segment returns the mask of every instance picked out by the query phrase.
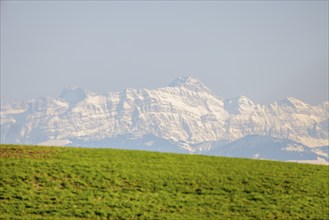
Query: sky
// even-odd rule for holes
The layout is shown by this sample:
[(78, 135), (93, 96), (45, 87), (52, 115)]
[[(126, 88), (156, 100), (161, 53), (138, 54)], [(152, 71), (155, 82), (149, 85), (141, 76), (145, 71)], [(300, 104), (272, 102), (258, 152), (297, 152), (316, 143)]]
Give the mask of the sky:
[(328, 99), (328, 1), (141, 1), (1, 1), (1, 103), (24, 100), (42, 96), (57, 97), (65, 87), (76, 86), (101, 93), (129, 88), (152, 88), (164, 87), (179, 76), (189, 76), (199, 79), (219, 97), (231, 98), (243, 95), (259, 103), (267, 104), (291, 96), (312, 104), (318, 104)]

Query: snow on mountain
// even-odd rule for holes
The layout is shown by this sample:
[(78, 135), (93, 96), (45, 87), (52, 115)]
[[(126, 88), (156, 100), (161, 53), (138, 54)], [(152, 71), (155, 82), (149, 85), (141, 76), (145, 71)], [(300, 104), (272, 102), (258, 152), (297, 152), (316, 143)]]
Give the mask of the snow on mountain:
[(163, 140), (169, 143), (175, 143), (178, 149), (182, 149), (191, 152), (200, 152), (209, 150), (215, 146), (213, 143), (234, 141), (249, 135), (262, 135), (287, 139), (312, 147), (323, 146), (328, 146), (329, 131), (328, 133), (328, 100), (317, 106), (312, 106), (292, 97), (267, 105), (261, 105), (244, 96), (224, 100), (216, 96), (199, 80), (189, 77), (180, 77), (165, 87), (152, 90), (146, 89), (127, 89), (120, 92), (112, 92), (105, 94), (99, 94), (76, 87), (64, 89), (58, 98), (39, 98), (21, 102), (1, 104), (1, 143), (45, 144), (60, 143), (71, 145), (83, 145), (83, 143), (106, 143), (112, 146), (109, 141), (127, 135), (138, 136), (142, 140), (150, 135), (156, 139), (158, 144)]

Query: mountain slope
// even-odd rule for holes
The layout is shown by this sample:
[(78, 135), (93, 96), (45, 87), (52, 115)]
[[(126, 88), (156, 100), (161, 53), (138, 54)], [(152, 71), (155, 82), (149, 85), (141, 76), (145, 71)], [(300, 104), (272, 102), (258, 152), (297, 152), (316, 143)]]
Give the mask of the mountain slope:
[(321, 149), (313, 149), (300, 143), (295, 142), (287, 139), (274, 138), (270, 136), (250, 135), (229, 143), (216, 149), (210, 150), (207, 154), (213, 155), (235, 157), (247, 158), (264, 159), (277, 160), (288, 161), (286, 160), (295, 161), (313, 161), (320, 160), (318, 161), (328, 162), (329, 160), (328, 156), (320, 154)]

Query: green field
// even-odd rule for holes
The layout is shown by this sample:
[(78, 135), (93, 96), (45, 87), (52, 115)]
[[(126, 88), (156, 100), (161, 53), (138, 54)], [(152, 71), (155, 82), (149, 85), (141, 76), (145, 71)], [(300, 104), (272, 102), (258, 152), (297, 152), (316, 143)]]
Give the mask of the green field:
[(193, 155), (187, 155), (120, 150), (106, 149), (94, 149), (54, 147), (43, 147), (0, 145), (0, 165), (1, 169), (0, 184), (0, 219), (132, 219), (317, 219), (329, 219), (329, 167), (327, 166), (217, 157)]

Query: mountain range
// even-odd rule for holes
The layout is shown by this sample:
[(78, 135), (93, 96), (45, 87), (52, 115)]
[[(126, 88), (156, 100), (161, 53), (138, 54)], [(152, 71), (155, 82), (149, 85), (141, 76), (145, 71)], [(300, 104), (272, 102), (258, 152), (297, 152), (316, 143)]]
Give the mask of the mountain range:
[(313, 106), (295, 98), (291, 97), (266, 105), (256, 103), (244, 96), (228, 99), (224, 99), (217, 96), (199, 80), (191, 77), (180, 77), (165, 87), (154, 89), (126, 89), (122, 91), (101, 94), (75, 87), (65, 88), (57, 98), (43, 97), (25, 101), (6, 103), (1, 104), (1, 143), (51, 145), (60, 145), (88, 147), (107, 147), (183, 153), (189, 153), (291, 161), (299, 161), (315, 163), (328, 163), (329, 115), (329, 102), (325, 101), (319, 105)]

